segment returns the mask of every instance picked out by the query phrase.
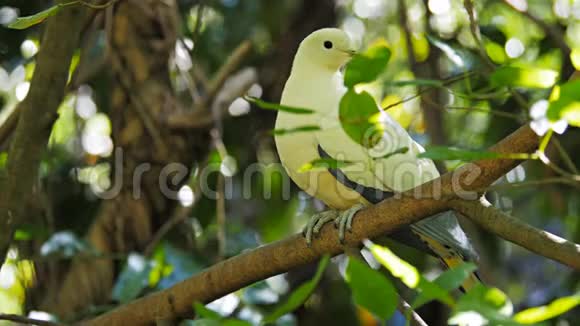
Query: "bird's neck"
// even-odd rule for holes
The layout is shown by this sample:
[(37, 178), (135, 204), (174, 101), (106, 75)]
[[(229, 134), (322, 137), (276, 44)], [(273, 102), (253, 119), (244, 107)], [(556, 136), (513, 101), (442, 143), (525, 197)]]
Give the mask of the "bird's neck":
[(314, 62), (310, 59), (304, 56), (296, 56), (293, 62), (291, 73), (291, 76), (302, 77), (309, 78), (307, 77), (317, 76), (322, 80), (326, 80), (330, 81), (340, 72), (336, 69), (334, 69), (324, 65), (322, 65), (318, 62)]

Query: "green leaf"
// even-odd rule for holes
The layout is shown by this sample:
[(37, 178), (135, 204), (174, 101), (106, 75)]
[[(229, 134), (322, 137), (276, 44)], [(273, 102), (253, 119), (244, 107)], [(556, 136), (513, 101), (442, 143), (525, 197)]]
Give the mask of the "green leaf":
[(220, 314), (206, 307), (205, 305), (200, 302), (194, 302), (193, 306), (195, 313), (196, 317), (201, 318), (215, 320), (219, 320), (223, 317)]
[(8, 158), (8, 153), (6, 152), (0, 152), (0, 169), (4, 169), (6, 165)]
[(322, 129), (318, 126), (316, 125), (306, 125), (300, 127), (288, 129), (276, 129), (272, 131), (272, 134), (277, 135), (284, 135), (302, 132), (309, 132), (318, 131)]
[(534, 88), (548, 88), (553, 86), (557, 80), (558, 76), (558, 72), (548, 69), (546, 69), (527, 67), (503, 66), (494, 71), (490, 77), (491, 83), (496, 86), (510, 86)]
[(474, 318), (474, 314), (487, 321), (489, 325), (515, 326), (520, 324), (509, 317), (512, 309), (511, 303), (505, 294), (497, 288), (488, 288), (478, 283), (474, 288), (471, 289), (459, 299), (456, 308), (450, 321), (454, 320), (454, 324), (460, 324), (462, 318), (468, 322), (470, 318)]
[(569, 124), (580, 128), (580, 80), (574, 80), (559, 86), (557, 91), (557, 99), (551, 102), (546, 114), (549, 120), (553, 121), (557, 121), (564, 118)]
[(282, 316), (293, 311), (304, 303), (314, 290), (322, 277), (323, 273), (327, 266), (330, 260), (330, 255), (325, 255), (321, 260), (316, 271), (315, 276), (311, 280), (306, 282), (296, 289), (290, 296), (286, 302), (279, 306), (271, 313), (264, 318), (264, 323), (271, 323), (275, 321)]
[(383, 275), (379, 272), (371, 268), (364, 263), (356, 259), (350, 259), (346, 271), (346, 279), (352, 291), (355, 303), (366, 309), (381, 319), (387, 319), (393, 315), (398, 299), (396, 291), (390, 281)]
[(477, 269), (476, 265), (472, 263), (464, 263), (460, 265), (445, 271), (434, 280), (435, 284), (448, 291), (454, 290), (461, 286), (466, 279)]
[(148, 285), (149, 274), (152, 268), (152, 263), (143, 256), (142, 255), (133, 253), (129, 255), (127, 262), (120, 275), (112, 291), (112, 298), (122, 303), (126, 303), (136, 298)]
[(389, 248), (374, 244), (370, 241), (365, 241), (365, 246), (369, 249), (376, 259), (396, 277), (400, 279), (406, 285), (410, 288), (415, 288), (419, 283), (421, 276), (416, 268), (393, 253)]
[(31, 16), (21, 17), (14, 20), (14, 21), (7, 25), (8, 28), (20, 30), (26, 29), (33, 26), (41, 23), (49, 17), (56, 15), (63, 7), (62, 5), (55, 5), (45, 10)]
[(340, 102), (339, 117), (342, 127), (349, 137), (354, 141), (368, 148), (375, 146), (382, 138), (384, 127), (380, 121), (380, 112), (374, 99), (370, 94), (365, 91), (357, 93), (351, 88), (342, 98)]
[(311, 114), (315, 112), (314, 110), (306, 108), (292, 107), (270, 102), (264, 101), (255, 97), (245, 96), (244, 99), (254, 104), (263, 109), (270, 110), (281, 111), (296, 114)]
[(202, 319), (198, 319), (191, 321), (187, 321), (186, 325), (191, 326), (222, 326), (221, 322), (220, 321), (211, 319), (204, 318)]
[(529, 308), (518, 313), (514, 316), (514, 320), (523, 324), (535, 324), (558, 316), (572, 309), (580, 304), (580, 294), (570, 296), (561, 298), (555, 300), (548, 305), (544, 306)]
[(355, 55), (350, 62), (346, 65), (344, 77), (344, 85), (351, 88), (360, 83), (367, 83), (375, 80), (385, 69), (391, 56), (391, 50), (382, 44), (378, 44), (373, 46), (372, 46), (363, 53)]
[(409, 148), (407, 147), (403, 147), (396, 150), (381, 157), (375, 158), (376, 159), (386, 159), (392, 156), (399, 154), (404, 154), (408, 152), (409, 150)]
[(385, 86), (390, 87), (396, 87), (417, 86), (443, 87), (444, 83), (440, 80), (426, 79), (416, 79), (412, 80), (390, 81), (386, 83), (385, 82)]
[(411, 305), (414, 310), (429, 302), (435, 300), (437, 300), (451, 307), (453, 307), (455, 303), (449, 292), (433, 282), (421, 277), (420, 281), (416, 289), (419, 291), (419, 296), (416, 297)]
[(462, 70), (472, 70), (483, 65), (481, 59), (473, 53), (463, 48), (457, 44), (449, 44), (442, 40), (432, 35), (427, 35), (426, 37), (430, 43), (436, 47), (456, 66)]
[(477, 269), (476, 265), (472, 263), (465, 263), (448, 270), (441, 274), (432, 282), (422, 282), (418, 285), (422, 290), (418, 297), (413, 301), (412, 308), (417, 308), (433, 300), (438, 300), (451, 305), (452, 301), (449, 292), (456, 289), (463, 284), (464, 281), (469, 277), (471, 273)]
[(490, 159), (506, 158), (513, 159), (528, 159), (532, 158), (531, 155), (523, 153), (511, 153), (507, 154), (501, 153), (482, 151), (477, 151), (463, 150), (447, 147), (439, 147), (435, 146), (429, 148), (424, 152), (418, 155), (419, 158), (427, 158), (435, 160), (461, 160), (466, 161)]
[(316, 159), (312, 161), (301, 166), (298, 172), (306, 172), (314, 170), (323, 170), (332, 169), (334, 170), (346, 167), (354, 164), (354, 162), (338, 160), (331, 158), (319, 158), (321, 159)]

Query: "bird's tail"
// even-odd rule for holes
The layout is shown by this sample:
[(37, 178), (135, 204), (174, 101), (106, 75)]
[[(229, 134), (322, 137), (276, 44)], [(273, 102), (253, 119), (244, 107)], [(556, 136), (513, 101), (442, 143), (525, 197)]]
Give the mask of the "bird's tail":
[[(444, 245), (440, 242), (424, 234), (418, 234), (419, 236), (440, 259), (449, 269), (454, 268), (470, 260), (462, 256), (462, 254), (450, 247), (451, 246)], [(461, 289), (464, 293), (478, 284), (482, 283), (480, 278), (476, 272), (472, 272), (465, 280), (462, 284)]]

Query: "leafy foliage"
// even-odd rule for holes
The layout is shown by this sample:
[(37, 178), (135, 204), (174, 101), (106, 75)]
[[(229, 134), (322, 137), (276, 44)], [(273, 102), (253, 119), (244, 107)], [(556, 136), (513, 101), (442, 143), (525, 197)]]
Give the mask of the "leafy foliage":
[(552, 70), (536, 68), (526, 67), (505, 66), (499, 68), (492, 73), (490, 77), (492, 84), (496, 86), (512, 86), (519, 87), (542, 88), (548, 88), (554, 85), (557, 80), (558, 73)]
[(354, 89), (350, 89), (342, 98), (340, 102), (339, 115), (342, 127), (349, 137), (354, 141), (366, 147), (371, 148), (377, 144), (381, 139), (384, 128), (380, 120), (381, 114), (373, 97), (368, 93), (364, 91), (360, 93), (355, 92)]
[(311, 114), (315, 112), (314, 110), (307, 108), (300, 108), (287, 106), (275, 103), (268, 102), (251, 96), (246, 96), (245, 99), (250, 102), (257, 105), (260, 108), (267, 110), (272, 110), (285, 112), (295, 114)]
[(346, 272), (346, 279), (352, 289), (354, 302), (365, 308), (381, 319), (387, 319), (394, 313), (397, 302), (397, 293), (390, 281), (377, 271), (373, 270), (362, 262), (356, 259), (350, 259)]
[(263, 320), (266, 323), (273, 322), (285, 314), (289, 313), (293, 311), (297, 308), (304, 303), (314, 290), (318, 284), (330, 260), (330, 256), (326, 255), (321, 259), (316, 273), (312, 279), (303, 284), (291, 294), (287, 301), (279, 306)]
[(364, 52), (360, 54), (356, 54), (349, 62), (346, 66), (344, 76), (344, 83), (348, 88), (352, 88), (356, 85), (362, 83), (368, 83), (373, 81), (379, 77), (385, 69), (391, 57), (391, 50), (381, 42), (379, 42), (371, 46)]

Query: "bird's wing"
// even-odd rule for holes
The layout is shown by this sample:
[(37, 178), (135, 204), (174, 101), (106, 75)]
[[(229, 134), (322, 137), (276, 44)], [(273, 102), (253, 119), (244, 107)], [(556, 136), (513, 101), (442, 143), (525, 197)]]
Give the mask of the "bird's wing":
[[(406, 131), (387, 114), (383, 112), (385, 116), (381, 118), (384, 128), (383, 138), (377, 145), (369, 149), (355, 142), (346, 134), (342, 128), (328, 124), (316, 133), (316, 138), (320, 157), (343, 161), (348, 164), (334, 166), (328, 170), (337, 180), (345, 186), (356, 191), (370, 203), (375, 204), (394, 195), (394, 192), (403, 192), (440, 176), (432, 160), (416, 158), (418, 154), (423, 151), (422, 147), (413, 141)], [(394, 239), (445, 259), (458, 255), (467, 259), (474, 259), (476, 255), (465, 234), (458, 223), (454, 212), (444, 212), (406, 227), (391, 235)], [(399, 154), (387, 155), (407, 146), (408, 152)], [(455, 251), (454, 255), (448, 252)]]

